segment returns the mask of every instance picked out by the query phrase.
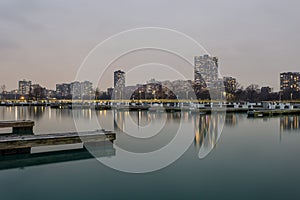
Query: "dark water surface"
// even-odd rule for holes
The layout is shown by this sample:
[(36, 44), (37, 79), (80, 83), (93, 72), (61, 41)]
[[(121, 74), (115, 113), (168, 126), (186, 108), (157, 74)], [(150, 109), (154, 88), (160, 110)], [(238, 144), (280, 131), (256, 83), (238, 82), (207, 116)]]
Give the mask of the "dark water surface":
[[(195, 135), (195, 139), (185, 153), (176, 161), (165, 168), (153, 172), (141, 174), (132, 174), (117, 171), (106, 166), (93, 158), (87, 159), (76, 159), (66, 162), (56, 162), (40, 165), (37, 160), (36, 165), (17, 168), (4, 169), (0, 171), (0, 200), (19, 199), (122, 199), (300, 199), (300, 116), (288, 116), (272, 118), (249, 119), (243, 114), (229, 114), (225, 116), (213, 116), (196, 114), (132, 112), (77, 110), (74, 114), (84, 118), (88, 130), (90, 118), (97, 116), (102, 128), (117, 131), (117, 139), (115, 144), (129, 151), (147, 152), (159, 149), (172, 140), (180, 122), (186, 131)], [(31, 119), (37, 123), (33, 131), (37, 134), (76, 131), (71, 110), (60, 110), (38, 107), (27, 108), (7, 107), (0, 107), (0, 120)], [(137, 134), (144, 134), (149, 136), (148, 140), (139, 142), (123, 133), (126, 129)], [(161, 130), (160, 136), (152, 136), (151, 130)], [(214, 130), (223, 128), (220, 137)], [(198, 153), (204, 149), (206, 153), (204, 157)], [(219, 136), (219, 142), (214, 146)], [(132, 123), (139, 125), (132, 127)], [(114, 153), (118, 156), (118, 150)]]

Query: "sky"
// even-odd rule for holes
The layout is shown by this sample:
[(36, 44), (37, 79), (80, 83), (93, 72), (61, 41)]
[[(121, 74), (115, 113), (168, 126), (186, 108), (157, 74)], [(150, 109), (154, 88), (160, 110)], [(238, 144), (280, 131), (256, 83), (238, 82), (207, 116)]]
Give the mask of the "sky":
[[(161, 27), (176, 30), (186, 34), (198, 41), (210, 54), (219, 57), (220, 71), (223, 76), (235, 76), (240, 84), (246, 86), (253, 83), (263, 86), (269, 85), (278, 91), (279, 85), (279, 73), (285, 71), (300, 71), (299, 65), (300, 39), (300, 0), (209, 0), (174, 0), (170, 1), (164, 0), (113, 0), (109, 1), (93, 0), (0, 0), (0, 84), (5, 84), (8, 91), (17, 88), (18, 80), (27, 79), (51, 89), (55, 88), (56, 83), (70, 82), (74, 80), (81, 64), (92, 49), (98, 44), (113, 35), (125, 30), (142, 27)], [(132, 82), (146, 81), (156, 74), (146, 73), (141, 76), (132, 77)], [(113, 75), (104, 78), (103, 88), (112, 84)], [(168, 78), (168, 73), (163, 70), (158, 75), (157, 79)], [(193, 69), (191, 68), (189, 79), (193, 79)], [(126, 65), (131, 62), (117, 64)], [(199, 55), (204, 53), (199, 51)], [(158, 66), (153, 67), (158, 70)], [(115, 44), (117, 48), (121, 47)]]

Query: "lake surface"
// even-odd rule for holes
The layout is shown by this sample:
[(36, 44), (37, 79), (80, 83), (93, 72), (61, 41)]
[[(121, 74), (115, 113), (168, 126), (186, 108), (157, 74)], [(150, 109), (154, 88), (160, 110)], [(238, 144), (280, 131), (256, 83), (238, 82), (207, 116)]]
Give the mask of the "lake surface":
[[(117, 132), (117, 139), (113, 145), (115, 153), (108, 155), (108, 159), (114, 159), (123, 154), (120, 149), (139, 154), (156, 151), (171, 143), (180, 128), (187, 136), (194, 135), (187, 149), (179, 159), (163, 168), (152, 172), (136, 174), (118, 171), (103, 164), (94, 158), (82, 159), (67, 157), (69, 161), (53, 162), (42, 164), (36, 161), (36, 165), (6, 169), (0, 170), (0, 198), (4, 200), (15, 199), (112, 199), (270, 199), (300, 199), (300, 192), (299, 188), (300, 178), (300, 116), (286, 116), (282, 117), (250, 119), (244, 114), (226, 114), (205, 115), (197, 113), (160, 113), (119, 111), (63, 110), (39, 107), (0, 107), (0, 120), (31, 119), (35, 121), (34, 133), (39, 134), (76, 131), (75, 118), (81, 118), (81, 129), (94, 130), (98, 127), (91, 123), (95, 117), (99, 123), (100, 127)], [(128, 163), (138, 168), (146, 163)], [(177, 145), (185, 145), (183, 141), (179, 141)], [(171, 155), (176, 152), (169, 152)]]

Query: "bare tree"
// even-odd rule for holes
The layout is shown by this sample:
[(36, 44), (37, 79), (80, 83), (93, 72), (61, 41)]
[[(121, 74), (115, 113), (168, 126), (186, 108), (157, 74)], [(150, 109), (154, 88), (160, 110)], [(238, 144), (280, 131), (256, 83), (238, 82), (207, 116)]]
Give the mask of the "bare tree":
[(247, 100), (250, 101), (254, 102), (258, 100), (259, 92), (259, 85), (255, 84), (250, 84), (252, 85), (249, 85), (246, 89)]
[(1, 85), (0, 89), (1, 87), (1, 99), (4, 100), (5, 93), (6, 85), (2, 84), (4, 85)]
[(95, 100), (98, 100), (100, 96), (100, 89), (97, 87), (95, 90)]

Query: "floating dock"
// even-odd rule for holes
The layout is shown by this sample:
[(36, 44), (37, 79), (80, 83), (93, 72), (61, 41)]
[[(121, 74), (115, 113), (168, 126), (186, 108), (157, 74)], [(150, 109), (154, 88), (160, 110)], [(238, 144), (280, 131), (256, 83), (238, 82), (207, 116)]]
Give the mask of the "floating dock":
[(264, 110), (254, 110), (250, 112), (248, 112), (248, 117), (255, 117), (253, 118), (262, 117), (268, 117), (284, 115), (291, 115), (300, 114), (300, 109), (266, 109)]
[(33, 135), (22, 135), (16, 134), (0, 135), (0, 150), (1, 154), (20, 153), (25, 153), (33, 147), (44, 146), (57, 145), (70, 144), (92, 142), (98, 142), (109, 141), (113, 142), (116, 138), (116, 134), (109, 132), (100, 131), (84, 132), (79, 133), (75, 132), (63, 133), (49, 134)]
[(33, 134), (33, 131), (34, 121), (28, 120), (20, 120), (16, 121), (0, 121), (0, 128), (12, 128), (12, 133), (15, 134)]
[[(74, 161), (83, 160), (102, 157), (110, 157), (115, 156), (116, 152), (115, 148), (113, 147), (113, 143), (109, 142), (99, 142), (91, 144), (94, 146), (90, 148), (90, 143), (85, 143), (83, 147), (78, 149), (71, 149), (56, 151), (45, 152), (39, 153), (14, 154), (4, 155), (0, 156), (0, 170), (4, 170), (18, 168), (22, 168), (26, 167), (42, 165), (56, 163)], [(92, 148), (92, 155), (85, 147), (85, 145), (89, 146), (89, 150)]]
[(19, 154), (30, 153), (32, 147), (48, 146), (59, 145), (73, 144), (82, 143), (93, 143), (104, 142), (108, 141), (113, 142), (116, 138), (116, 134), (110, 131), (102, 130), (79, 132), (56, 133), (50, 134), (33, 134), (34, 121), (26, 120), (16, 121), (0, 121), (0, 128), (8, 127), (12, 127), (13, 129), (12, 133), (0, 134), (0, 155)]

